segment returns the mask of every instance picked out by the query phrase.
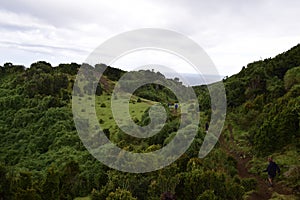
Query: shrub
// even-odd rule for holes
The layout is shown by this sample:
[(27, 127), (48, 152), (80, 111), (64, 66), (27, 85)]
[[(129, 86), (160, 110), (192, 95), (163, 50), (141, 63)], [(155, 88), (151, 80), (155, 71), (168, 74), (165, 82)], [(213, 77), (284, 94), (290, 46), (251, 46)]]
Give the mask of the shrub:
[(257, 185), (257, 183), (256, 179), (252, 178), (246, 178), (241, 180), (241, 185), (245, 188), (245, 192), (252, 191), (250, 190), (255, 190)]
[(198, 196), (197, 200), (216, 200), (218, 199), (216, 195), (215, 195), (213, 190), (207, 190), (204, 192), (199, 196)]
[(300, 83), (300, 67), (296, 67), (294, 68), (293, 68), (287, 71), (284, 77), (284, 85), (286, 90), (289, 90), (293, 85), (298, 84)]
[(105, 103), (101, 103), (100, 107), (106, 107), (106, 104)]
[(109, 195), (106, 199), (107, 200), (137, 200), (136, 198), (132, 197), (132, 194), (128, 191), (127, 190), (118, 188), (115, 192), (111, 192)]

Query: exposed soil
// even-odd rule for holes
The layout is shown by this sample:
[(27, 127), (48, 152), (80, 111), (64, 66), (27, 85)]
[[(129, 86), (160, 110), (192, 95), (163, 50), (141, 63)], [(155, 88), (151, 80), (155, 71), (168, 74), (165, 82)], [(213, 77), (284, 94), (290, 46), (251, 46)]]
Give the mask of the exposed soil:
[(255, 174), (249, 173), (249, 168), (251, 167), (247, 164), (251, 159), (251, 157), (247, 156), (243, 156), (246, 155), (242, 152), (238, 152), (231, 150), (229, 150), (228, 146), (224, 140), (225, 139), (221, 136), (220, 140), (221, 146), (226, 152), (229, 156), (230, 155), (235, 158), (237, 162), (237, 166), (238, 174), (241, 178), (255, 178), (257, 181), (257, 187), (256, 191), (251, 194), (248, 199), (249, 200), (267, 200), (271, 198), (273, 192), (277, 192), (279, 194), (287, 195), (291, 195), (292, 191), (289, 189), (278, 183), (276, 183), (276, 178), (274, 183), (274, 187), (269, 187), (266, 181), (266, 180)]

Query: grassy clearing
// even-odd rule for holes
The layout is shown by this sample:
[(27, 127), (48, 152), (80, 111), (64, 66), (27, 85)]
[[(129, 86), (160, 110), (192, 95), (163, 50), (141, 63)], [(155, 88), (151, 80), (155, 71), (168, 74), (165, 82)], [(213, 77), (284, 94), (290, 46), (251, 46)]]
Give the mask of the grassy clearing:
[[(103, 129), (113, 129), (116, 127), (116, 123), (113, 116), (111, 108), (111, 98), (115, 98), (110, 95), (102, 95), (96, 97), (96, 111), (98, 119), (100, 124)], [(141, 120), (142, 116), (144, 113), (150, 106), (155, 104), (157, 102), (155, 102), (140, 98), (140, 100), (138, 100), (139, 98), (135, 96), (132, 96), (129, 103), (129, 112), (131, 116), (132, 119)], [(129, 116), (126, 116), (123, 108), (127, 103), (126, 101), (120, 100), (120, 102), (116, 105), (120, 107), (121, 108), (116, 108), (123, 112), (119, 114), (123, 115), (124, 113), (124, 118), (126, 118)]]

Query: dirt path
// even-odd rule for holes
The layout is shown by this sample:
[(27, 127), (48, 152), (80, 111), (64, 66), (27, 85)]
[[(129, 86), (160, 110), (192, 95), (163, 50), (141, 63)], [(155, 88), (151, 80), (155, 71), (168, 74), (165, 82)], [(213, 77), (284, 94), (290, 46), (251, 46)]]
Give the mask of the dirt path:
[(257, 190), (250, 195), (252, 196), (249, 196), (248, 200), (267, 200), (271, 198), (273, 192), (277, 192), (279, 194), (290, 195), (293, 193), (292, 192), (283, 186), (275, 182), (274, 187), (268, 187), (265, 180), (259, 176), (254, 174), (249, 173), (249, 171), (248, 171), (250, 167), (248, 163), (251, 159), (251, 157), (240, 158), (242, 157), (239, 155), (245, 155), (241, 152), (238, 152), (230, 150), (223, 137), (221, 135), (220, 140), (221, 146), (225, 151), (228, 155), (230, 155), (235, 158), (237, 162), (237, 166), (238, 174), (241, 178), (255, 178), (257, 181)]

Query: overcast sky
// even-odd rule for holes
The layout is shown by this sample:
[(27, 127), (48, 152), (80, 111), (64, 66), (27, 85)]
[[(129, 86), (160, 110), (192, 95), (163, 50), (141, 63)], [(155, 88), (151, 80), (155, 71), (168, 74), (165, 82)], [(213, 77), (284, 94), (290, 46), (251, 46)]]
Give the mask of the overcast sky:
[[(177, 1), (141, 0), (108, 0), (104, 1), (96, 0), (75, 1), (71, 0), (10, 0), (0, 2), (0, 66), (7, 62), (12, 62), (16, 64), (22, 64), (28, 67), (31, 63), (40, 60), (44, 60), (49, 62), (54, 66), (60, 63), (76, 62), (82, 63), (93, 50), (103, 42), (112, 37), (125, 31), (142, 28), (158, 28), (169, 29), (184, 34), (199, 44), (208, 54), (215, 64), (221, 75), (231, 75), (240, 71), (241, 67), (256, 60), (272, 57), (289, 49), (300, 42), (300, 0), (260, 0), (244, 1), (232, 0), (220, 1), (212, 0), (208, 1), (186, 0)], [(120, 68), (139, 63), (133, 60), (142, 56), (131, 56), (131, 58), (118, 63)]]

